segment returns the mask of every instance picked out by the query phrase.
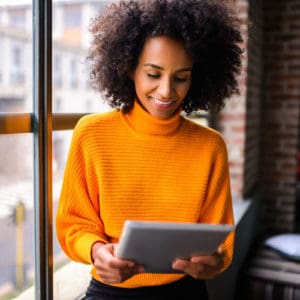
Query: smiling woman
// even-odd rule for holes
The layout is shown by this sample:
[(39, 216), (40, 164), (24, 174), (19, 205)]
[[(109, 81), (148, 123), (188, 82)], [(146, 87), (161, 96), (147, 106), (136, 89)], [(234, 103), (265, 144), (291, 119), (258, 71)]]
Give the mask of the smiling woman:
[(108, 103), (115, 109), (107, 113), (90, 115), (82, 118), (75, 127), (65, 171), (56, 221), (57, 236), (63, 250), (72, 260), (92, 265), (92, 277), (86, 293), (86, 299), (185, 299), (187, 294), (203, 299), (208, 299), (205, 282), (227, 269), (233, 257), (234, 232), (230, 233), (223, 243), (209, 256), (193, 255), (186, 259), (176, 258), (170, 267), (177, 272), (165, 273), (148, 273), (139, 261), (119, 259), (115, 254), (124, 222), (128, 220), (164, 221), (190, 223), (233, 224), (233, 216), (226, 144), (218, 132), (195, 123), (183, 116), (182, 112), (189, 113), (195, 111), (221, 108), (226, 97), (238, 91), (236, 78), (241, 66), (241, 36), (236, 18), (223, 1), (197, 0), (131, 0), (109, 5), (102, 15), (93, 20), (91, 29), (93, 37), (89, 58), (92, 67), (91, 78), (95, 88), (105, 96)]

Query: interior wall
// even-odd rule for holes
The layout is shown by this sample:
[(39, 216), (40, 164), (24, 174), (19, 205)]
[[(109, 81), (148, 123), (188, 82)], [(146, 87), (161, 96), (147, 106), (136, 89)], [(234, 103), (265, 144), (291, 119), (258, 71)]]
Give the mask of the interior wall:
[(263, 8), (264, 16), (264, 72), (262, 113), (261, 164), (261, 179), (263, 186), (263, 200), (265, 209), (264, 218), (264, 223), (268, 232), (291, 232), (295, 230), (296, 218), (296, 202), (297, 180), (296, 172), (297, 164), (297, 154), (299, 129), (300, 89), (300, 0), (264, 0)]

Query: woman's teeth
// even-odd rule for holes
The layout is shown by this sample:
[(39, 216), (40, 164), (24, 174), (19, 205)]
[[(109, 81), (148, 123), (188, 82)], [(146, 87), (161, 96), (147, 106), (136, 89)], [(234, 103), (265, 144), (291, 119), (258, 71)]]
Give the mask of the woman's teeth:
[(163, 101), (159, 100), (155, 98), (152, 98), (152, 99), (156, 104), (161, 105), (169, 105), (175, 100)]

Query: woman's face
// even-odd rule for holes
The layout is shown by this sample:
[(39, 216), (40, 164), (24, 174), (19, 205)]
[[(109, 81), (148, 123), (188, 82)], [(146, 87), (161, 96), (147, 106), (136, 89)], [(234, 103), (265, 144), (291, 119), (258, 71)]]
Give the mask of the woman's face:
[(191, 79), (193, 63), (192, 60), (181, 43), (166, 36), (152, 37), (146, 40), (145, 44), (138, 61), (138, 65), (132, 75), (138, 100), (145, 110), (154, 117), (160, 119), (167, 119), (176, 111), (183, 101), (188, 92), (191, 85)]

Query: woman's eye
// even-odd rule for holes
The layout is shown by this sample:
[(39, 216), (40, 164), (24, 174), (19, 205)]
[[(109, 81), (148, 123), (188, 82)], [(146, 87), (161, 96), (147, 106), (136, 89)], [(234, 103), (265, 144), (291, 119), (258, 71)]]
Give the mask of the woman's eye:
[(177, 77), (173, 78), (176, 80), (174, 81), (181, 82), (186, 82), (187, 80), (187, 78)]
[(148, 73), (147, 76), (151, 78), (159, 78), (160, 75), (158, 74), (154, 74)]

